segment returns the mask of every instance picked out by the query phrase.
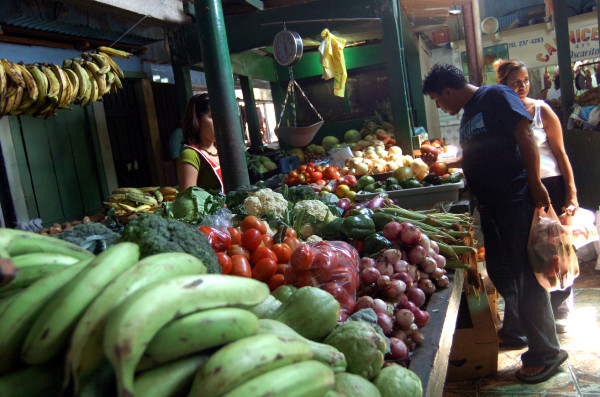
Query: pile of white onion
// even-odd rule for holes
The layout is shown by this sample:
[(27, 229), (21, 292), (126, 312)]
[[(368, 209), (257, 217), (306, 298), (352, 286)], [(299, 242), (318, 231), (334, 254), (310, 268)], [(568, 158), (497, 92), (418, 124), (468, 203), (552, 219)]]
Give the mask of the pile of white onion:
[(355, 311), (365, 308), (371, 308), (377, 313), (379, 326), (390, 339), (391, 345), (390, 358), (394, 360), (406, 358), (416, 346), (422, 344), (424, 339), (420, 329), (429, 323), (430, 314), (423, 310), (427, 297), (434, 293), (437, 287), (444, 288), (450, 284), (444, 268), (446, 261), (445, 257), (439, 254), (439, 246), (411, 223), (390, 222), (384, 228), (383, 235), (397, 247), (385, 250), (378, 259), (363, 257), (359, 264), (361, 285)]

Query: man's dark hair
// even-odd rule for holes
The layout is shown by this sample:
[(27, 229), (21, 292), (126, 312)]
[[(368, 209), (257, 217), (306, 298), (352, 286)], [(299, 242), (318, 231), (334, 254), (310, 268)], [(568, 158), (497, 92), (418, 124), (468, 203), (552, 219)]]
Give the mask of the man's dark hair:
[(435, 64), (425, 78), (423, 84), (423, 95), (437, 94), (441, 94), (445, 88), (460, 89), (466, 86), (467, 82), (462, 71), (453, 65), (445, 64)]

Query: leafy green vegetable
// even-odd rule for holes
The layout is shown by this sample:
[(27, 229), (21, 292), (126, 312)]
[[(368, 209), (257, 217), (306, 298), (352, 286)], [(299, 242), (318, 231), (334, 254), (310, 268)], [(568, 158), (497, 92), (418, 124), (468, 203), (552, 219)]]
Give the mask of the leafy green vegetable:
[(346, 322), (351, 321), (361, 321), (370, 324), (380, 335), (385, 340), (386, 344), (386, 354), (391, 352), (391, 348), (390, 350), (391, 345), (389, 339), (385, 335), (382, 328), (378, 324), (377, 320), (378, 320), (376, 312), (371, 308), (365, 308), (359, 310), (351, 315), (347, 318)]
[(53, 236), (63, 240), (68, 241), (88, 250), (94, 254), (98, 254), (115, 244), (119, 237), (119, 234), (114, 232), (104, 225), (105, 224), (94, 222), (88, 222), (77, 225), (73, 228)]
[(288, 189), (287, 196), (282, 193), (285, 199), (295, 204), (300, 201), (307, 200), (317, 200), (318, 196), (316, 192), (310, 187), (306, 185), (298, 185), (292, 187)]
[(394, 364), (395, 365), (390, 365), (380, 371), (373, 381), (374, 385), (379, 389), (382, 397), (421, 397), (423, 393), (421, 381), (417, 374), (410, 370), (400, 365)]
[(195, 227), (183, 222), (173, 219), (166, 219), (153, 214), (144, 214), (129, 222), (124, 229), (119, 242), (126, 241), (137, 243), (140, 247), (141, 258), (159, 253), (170, 252), (185, 252), (197, 257), (203, 262), (207, 269), (207, 273), (221, 273), (221, 268), (218, 264), (216, 256), (206, 236)]
[(175, 201), (163, 203), (163, 206), (159, 210), (155, 211), (156, 214), (168, 219), (175, 219), (184, 222), (194, 224), (201, 222), (204, 217), (206, 209), (205, 203), (212, 196), (209, 192), (197, 186), (193, 186), (177, 194)]

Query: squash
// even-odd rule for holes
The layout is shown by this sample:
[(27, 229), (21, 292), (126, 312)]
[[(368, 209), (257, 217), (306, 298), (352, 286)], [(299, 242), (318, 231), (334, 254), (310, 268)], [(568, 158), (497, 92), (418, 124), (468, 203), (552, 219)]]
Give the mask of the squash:
[(272, 318), (287, 325), (306, 338), (315, 341), (320, 341), (328, 335), (336, 326), (340, 311), (340, 304), (330, 293), (316, 287), (307, 286), (300, 288), (289, 297), (275, 313)]
[(349, 373), (337, 373), (335, 376), (334, 390), (338, 392), (343, 396), (349, 397), (353, 396), (370, 397), (382, 397), (376, 386), (365, 378), (361, 376)]

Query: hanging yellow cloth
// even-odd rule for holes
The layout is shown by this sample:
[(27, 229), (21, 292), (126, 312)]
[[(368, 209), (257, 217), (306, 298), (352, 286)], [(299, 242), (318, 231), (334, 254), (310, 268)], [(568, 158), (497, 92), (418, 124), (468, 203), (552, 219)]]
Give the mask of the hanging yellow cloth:
[(324, 39), (319, 46), (320, 58), (320, 62), (323, 68), (323, 73), (322, 78), (326, 80), (334, 78), (334, 95), (340, 97), (344, 97), (345, 93), (345, 87), (347, 75), (343, 51), (346, 41), (331, 34), (328, 29), (324, 29), (321, 33), (321, 37)]

